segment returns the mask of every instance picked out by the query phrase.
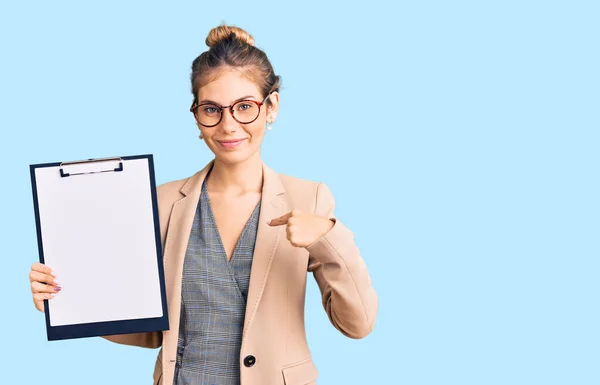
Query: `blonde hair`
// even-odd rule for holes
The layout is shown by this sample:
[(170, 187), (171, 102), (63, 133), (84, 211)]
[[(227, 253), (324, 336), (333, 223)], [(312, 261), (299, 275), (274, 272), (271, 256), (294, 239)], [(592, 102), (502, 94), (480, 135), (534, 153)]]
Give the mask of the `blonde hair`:
[(231, 33), (235, 34), (236, 38), (247, 43), (252, 46), (254, 46), (254, 39), (249, 33), (242, 29), (234, 26), (228, 26), (223, 24), (223, 25), (213, 28), (209, 33), (205, 41), (206, 45), (211, 48), (215, 47), (219, 42), (228, 38)]
[(266, 54), (254, 45), (254, 38), (247, 32), (240, 28), (223, 24), (210, 30), (205, 42), (209, 49), (197, 57), (192, 64), (191, 83), (192, 93), (196, 101), (199, 88), (213, 80), (223, 69), (234, 68), (239, 71), (256, 85), (261, 92), (263, 99), (268, 94), (274, 91), (279, 91), (281, 83), (281, 77), (275, 74), (272, 66)]

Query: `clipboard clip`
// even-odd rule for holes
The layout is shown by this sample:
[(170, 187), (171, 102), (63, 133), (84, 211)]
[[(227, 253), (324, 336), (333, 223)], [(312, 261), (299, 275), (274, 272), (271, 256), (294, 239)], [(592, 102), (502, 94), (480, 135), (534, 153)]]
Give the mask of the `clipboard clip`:
[[(91, 174), (101, 173), (108, 172), (118, 172), (123, 171), (123, 161), (121, 157), (114, 157), (110, 158), (100, 158), (84, 160), (77, 161), (65, 162), (60, 163), (60, 169), (59, 169), (61, 177), (66, 177), (78, 175)], [(106, 162), (108, 161), (119, 161), (119, 167), (104, 170), (84, 172), (74, 173), (67, 173), (63, 171), (63, 166), (68, 166), (78, 164), (84, 164), (93, 163)]]

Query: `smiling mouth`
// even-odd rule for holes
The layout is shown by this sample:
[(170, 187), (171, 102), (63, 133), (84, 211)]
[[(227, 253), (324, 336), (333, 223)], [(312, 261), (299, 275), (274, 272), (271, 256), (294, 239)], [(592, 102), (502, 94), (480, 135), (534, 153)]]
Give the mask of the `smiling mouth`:
[(240, 144), (246, 139), (244, 138), (240, 139), (230, 140), (222, 140), (224, 141), (217, 140), (216, 142), (220, 144), (223, 147), (228, 149), (237, 147)]

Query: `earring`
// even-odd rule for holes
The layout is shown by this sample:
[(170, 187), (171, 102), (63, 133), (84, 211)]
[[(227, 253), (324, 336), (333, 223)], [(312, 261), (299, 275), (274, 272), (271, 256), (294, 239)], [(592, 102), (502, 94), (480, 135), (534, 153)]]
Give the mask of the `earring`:
[(203, 136), (201, 133), (199, 136), (200, 141), (201, 140), (203, 140)]
[(273, 123), (272, 119), (269, 119), (267, 120), (266, 129), (270, 131), (271, 129), (272, 131), (272, 123)]

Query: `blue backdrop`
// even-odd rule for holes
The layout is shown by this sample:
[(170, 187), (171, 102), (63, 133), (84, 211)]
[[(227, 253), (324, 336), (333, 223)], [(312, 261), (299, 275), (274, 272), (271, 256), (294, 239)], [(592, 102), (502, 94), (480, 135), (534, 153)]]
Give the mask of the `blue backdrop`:
[(376, 330), (364, 340), (347, 340), (329, 324), (312, 277), (307, 294), (306, 321), (310, 346), (320, 373), (319, 384), (600, 384), (600, 346), (598, 301), (599, 215), (598, 153), (600, 121), (599, 5), (591, 1), (371, 1), (363, 3), (308, 1), (284, 4), (252, 1), (201, 2), (34, 1), (4, 2), (0, 7), (0, 108), (2, 183), (2, 271), (5, 278), (0, 324), (3, 335), (2, 383), (113, 384), (150, 384), (156, 351), (117, 345), (98, 338), (47, 343), (43, 314), (34, 310), (28, 279), (29, 266), (38, 258), (28, 164), (146, 153), (154, 153), (158, 183), (191, 176), (211, 159), (188, 110), (191, 100), (189, 76), (191, 61), (207, 48), (203, 42), (210, 29), (223, 21), (249, 30), (283, 79), (280, 114), (263, 145), (264, 161), (278, 172), (328, 183), (337, 201), (337, 216), (353, 230), (381, 300)]

